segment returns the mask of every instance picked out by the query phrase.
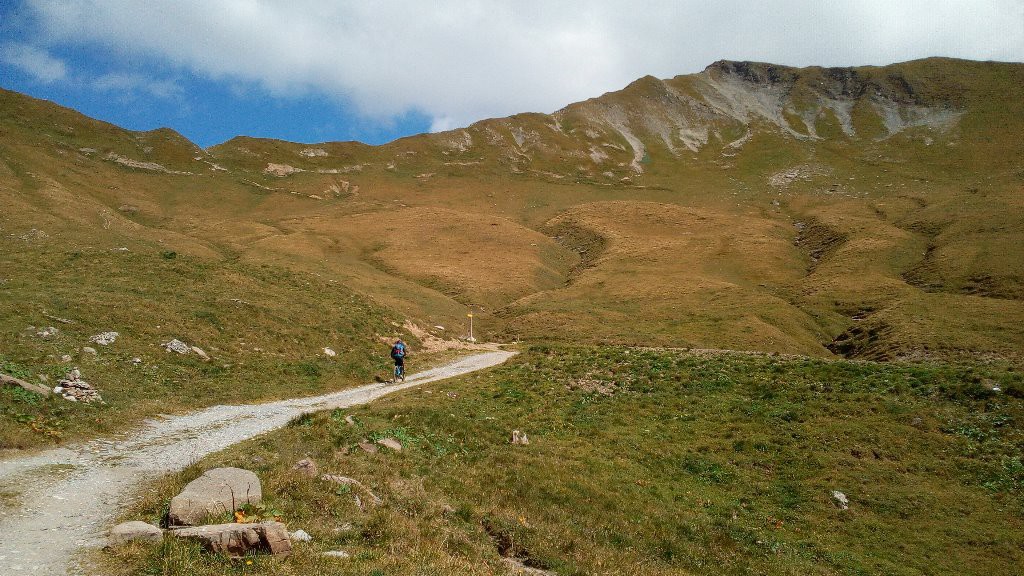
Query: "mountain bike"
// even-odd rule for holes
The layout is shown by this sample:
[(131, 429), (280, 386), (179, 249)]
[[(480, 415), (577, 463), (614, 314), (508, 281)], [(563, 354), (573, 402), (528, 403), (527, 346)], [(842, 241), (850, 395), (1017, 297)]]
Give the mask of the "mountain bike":
[(394, 368), (394, 376), (393, 383), (397, 383), (400, 379), (403, 383), (405, 380), (405, 374), (404, 363), (402, 364), (396, 364)]

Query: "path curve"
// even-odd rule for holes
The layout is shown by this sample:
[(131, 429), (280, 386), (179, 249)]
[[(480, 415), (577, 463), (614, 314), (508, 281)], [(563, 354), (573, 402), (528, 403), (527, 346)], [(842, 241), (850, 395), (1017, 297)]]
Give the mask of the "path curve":
[(397, 385), (371, 384), (320, 396), (252, 405), (215, 406), (193, 413), (150, 420), (139, 430), (108, 439), (100, 439), (24, 457), (0, 462), (0, 490), (9, 491), (28, 485), (15, 509), (0, 508), (0, 574), (65, 575), (82, 575), (87, 573), (75, 560), (76, 553), (87, 547), (102, 546), (107, 529), (125, 502), (125, 496), (141, 482), (157, 475), (179, 470), (210, 453), (283, 426), (303, 413), (364, 404), (385, 395), (412, 387), (498, 365), (515, 353), (495, 351), (466, 357), (446, 365), (409, 376), (406, 382)]

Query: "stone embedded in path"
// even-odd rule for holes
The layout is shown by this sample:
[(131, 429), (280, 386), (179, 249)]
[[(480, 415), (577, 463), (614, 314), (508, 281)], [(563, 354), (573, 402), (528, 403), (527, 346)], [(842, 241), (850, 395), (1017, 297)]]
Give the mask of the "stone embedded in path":
[(194, 525), (213, 515), (231, 513), (246, 504), (258, 504), (262, 498), (260, 479), (252, 472), (244, 469), (227, 467), (209, 470), (186, 486), (180, 494), (171, 499), (168, 520), (170, 526), (189, 526)]
[(140, 521), (130, 521), (118, 525), (111, 529), (108, 539), (108, 544), (114, 546), (137, 540), (148, 542), (158, 542), (162, 541), (163, 533), (161, 529), (150, 524)]
[(208, 551), (227, 555), (231, 557), (240, 557), (251, 551), (273, 554), (289, 554), (292, 548), (288, 533), (284, 524), (275, 521), (249, 524), (232, 523), (173, 529), (169, 532), (175, 537), (197, 541)]

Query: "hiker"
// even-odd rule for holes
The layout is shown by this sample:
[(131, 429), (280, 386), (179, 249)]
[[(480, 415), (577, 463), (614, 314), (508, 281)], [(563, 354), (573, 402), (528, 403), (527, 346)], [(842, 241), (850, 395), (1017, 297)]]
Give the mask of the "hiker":
[(394, 361), (395, 364), (394, 375), (396, 383), (400, 377), (404, 382), (405, 377), (404, 360), (408, 352), (408, 349), (405, 343), (399, 338), (392, 347), (391, 352), (391, 357)]

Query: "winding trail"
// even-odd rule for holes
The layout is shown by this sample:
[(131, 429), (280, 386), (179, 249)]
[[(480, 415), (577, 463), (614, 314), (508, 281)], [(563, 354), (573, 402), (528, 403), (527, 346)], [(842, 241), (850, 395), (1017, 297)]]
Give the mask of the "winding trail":
[(368, 403), (382, 396), (412, 387), (498, 365), (512, 356), (513, 352), (495, 351), (466, 357), (446, 365), (409, 376), (406, 382), (397, 385), (371, 384), (320, 396), (252, 405), (216, 406), (193, 413), (150, 420), (140, 430), (119, 436), (51, 450), (30, 456), (0, 462), (0, 491), (18, 493), (14, 507), (0, 507), (0, 575), (28, 574), (49, 576), (82, 575), (89, 573), (74, 558), (83, 548), (103, 546), (105, 533), (132, 490), (145, 480), (157, 475), (179, 470), (208, 454), (280, 427), (304, 413)]

